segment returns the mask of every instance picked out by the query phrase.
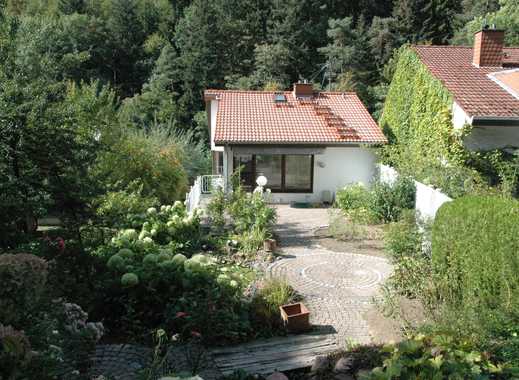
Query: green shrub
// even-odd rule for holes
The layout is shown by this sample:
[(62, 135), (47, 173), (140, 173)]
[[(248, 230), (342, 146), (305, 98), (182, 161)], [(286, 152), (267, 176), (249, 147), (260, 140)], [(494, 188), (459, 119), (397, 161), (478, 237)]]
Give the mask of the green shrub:
[[(202, 245), (202, 234), (200, 228), (200, 212), (187, 213), (185, 206), (179, 202), (175, 204), (148, 209), (140, 228), (120, 229), (108, 244), (99, 248), (94, 254), (105, 262), (109, 271), (104, 288), (105, 298), (112, 300), (110, 315), (104, 317), (107, 325), (119, 333), (142, 337), (150, 330), (166, 325), (170, 331), (198, 331), (206, 342), (240, 341), (251, 333), (247, 307), (241, 299), (241, 293), (251, 280), (250, 270), (233, 265), (222, 266), (215, 257), (198, 252)], [(177, 318), (177, 313), (187, 314), (186, 318)]]
[(393, 184), (378, 182), (373, 185), (370, 208), (373, 214), (375, 214), (378, 220), (386, 223), (398, 220), (403, 210), (414, 209), (416, 188), (413, 180), (407, 177), (400, 176)]
[(176, 200), (183, 198), (187, 189), (187, 176), (182, 163), (182, 150), (174, 140), (164, 137), (164, 132), (158, 127), (147, 132), (129, 129), (115, 144), (111, 150), (101, 155), (97, 168), (98, 174), (105, 182), (113, 184), (118, 183), (125, 187), (138, 180), (142, 185), (142, 196), (155, 196), (164, 204), (172, 203)]
[(415, 188), (414, 182), (410, 179), (406, 177), (401, 176), (392, 184), (378, 182), (374, 183), (370, 190), (361, 184), (356, 184), (345, 187), (337, 192), (336, 201), (337, 205), (354, 221), (361, 223), (370, 223), (389, 222), (398, 220), (403, 210), (414, 208)]
[(371, 380), (408, 379), (511, 379), (518, 374), (517, 369), (504, 364), (499, 364), (485, 353), (480, 352), (470, 343), (464, 340), (458, 340), (448, 335), (440, 335), (431, 336), (417, 336), (388, 348), (390, 357), (384, 361), (384, 365), (373, 370), (367, 378)]
[(436, 297), (439, 301), (437, 308), (440, 312), (437, 323), (445, 329), (472, 336), (481, 348), (490, 351), (501, 360), (519, 365), (519, 342), (517, 338), (519, 321), (519, 279), (517, 275), (519, 264), (519, 201), (500, 197), (478, 196), (460, 198), (446, 204), (438, 211), (433, 228), (432, 241), (432, 262)]
[(217, 230), (222, 230), (225, 225), (226, 197), (222, 188), (217, 189), (208, 205), (207, 210), (208, 215), (211, 221), (211, 226)]
[(29, 365), (32, 355), (30, 343), (24, 332), (18, 331), (9, 326), (4, 326), (0, 323), (0, 378), (8, 380), (13, 379), (18, 379), (23, 372)]
[(440, 208), (433, 226), (432, 243), (432, 260), (440, 298), (452, 306), (461, 309), (468, 307), (499, 310), (512, 310), (519, 305), (519, 254), (519, 201), (497, 197), (489, 197), (469, 196), (447, 203)]
[(373, 202), (371, 191), (361, 183), (350, 185), (342, 189), (337, 191), (336, 198), (336, 202), (339, 208), (340, 208), (355, 222), (368, 224), (377, 222), (377, 217), (372, 211), (371, 207)]
[(136, 228), (135, 219), (144, 214), (148, 208), (158, 206), (159, 202), (156, 197), (149, 195), (147, 196), (143, 195), (143, 185), (137, 181), (133, 181), (125, 188), (118, 190), (109, 191), (97, 200), (98, 206), (96, 212), (100, 218), (103, 225), (118, 228)]
[(281, 328), (280, 306), (295, 302), (300, 298), (295, 291), (285, 280), (270, 278), (260, 288), (254, 296), (251, 303), (251, 316), (253, 325), (257, 331), (261, 330), (271, 332)]
[(332, 210), (329, 214), (329, 225), (328, 230), (331, 236), (337, 239), (345, 241), (357, 240), (361, 240), (365, 239), (369, 237), (368, 230), (366, 226), (362, 225), (358, 222), (358, 218), (346, 218), (342, 210)]
[(417, 224), (415, 218), (414, 211), (409, 210), (403, 214), (400, 221), (391, 223), (387, 227), (384, 236), (385, 250), (389, 254), (393, 267), (393, 272), (387, 284), (390, 288), (398, 294), (411, 298), (419, 298), (423, 301), (427, 302), (428, 290), (430, 290), (431, 282), (430, 258), (423, 251), (423, 232)]
[(231, 219), (232, 238), (237, 240), (241, 251), (248, 254), (255, 254), (262, 246), (264, 241), (272, 237), (272, 229), (276, 219), (276, 210), (268, 205), (263, 195), (259, 193), (247, 193), (240, 186), (236, 186), (233, 192), (226, 197), (222, 191), (217, 192), (208, 209), (211, 220), (218, 231), (222, 231), (225, 224), (225, 216), (229, 215)]
[(16, 329), (24, 325), (30, 317), (32, 313), (39, 309), (41, 297), (44, 291), (47, 280), (48, 268), (46, 261), (33, 255), (27, 254), (1, 254), (0, 259), (0, 321), (7, 325), (13, 325)]

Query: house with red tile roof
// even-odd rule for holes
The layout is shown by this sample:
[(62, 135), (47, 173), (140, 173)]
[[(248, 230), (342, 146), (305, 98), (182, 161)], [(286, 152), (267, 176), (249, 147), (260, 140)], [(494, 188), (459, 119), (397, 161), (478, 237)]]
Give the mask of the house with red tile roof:
[(464, 142), (466, 147), (472, 150), (487, 150), (519, 147), (519, 47), (510, 48), (504, 47), (504, 31), (493, 29), (484, 29), (475, 34), (474, 47), (450, 46), (412, 46), (420, 59), (433, 75), (442, 82), (453, 98), (452, 111), (454, 128), (460, 129), (467, 125), (471, 126), (471, 132), (465, 138)]
[(371, 147), (387, 143), (385, 136), (355, 93), (314, 91), (312, 84), (296, 83), (292, 91), (274, 92), (270, 91), (206, 90), (205, 95), (213, 156), (213, 174), (222, 174), (227, 183), (235, 169), (240, 168), (240, 176), (243, 186), (251, 190), (255, 188), (257, 177), (264, 176), (267, 181), (266, 187), (272, 191), (272, 201), (282, 203), (331, 201), (337, 189), (351, 183), (362, 182), (368, 184), (373, 178), (376, 159)]

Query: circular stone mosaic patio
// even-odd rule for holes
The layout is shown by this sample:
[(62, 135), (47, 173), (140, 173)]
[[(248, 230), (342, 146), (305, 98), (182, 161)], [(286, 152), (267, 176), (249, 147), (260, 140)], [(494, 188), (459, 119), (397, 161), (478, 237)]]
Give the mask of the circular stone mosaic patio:
[(304, 302), (311, 312), (311, 323), (319, 329), (327, 330), (338, 334), (338, 344), (345, 344), (349, 342), (364, 343), (370, 343), (369, 329), (362, 315), (372, 306), (379, 294), (380, 286), (391, 273), (391, 266), (385, 258), (349, 253), (337, 253), (314, 247), (311, 252), (282, 259), (273, 264), (269, 269), (269, 273), (272, 277), (285, 278), (304, 298)]

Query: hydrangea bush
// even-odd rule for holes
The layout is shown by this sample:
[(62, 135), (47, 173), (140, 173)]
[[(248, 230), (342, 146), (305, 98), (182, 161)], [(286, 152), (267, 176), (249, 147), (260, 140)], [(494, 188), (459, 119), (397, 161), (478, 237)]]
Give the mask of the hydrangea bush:
[[(225, 339), (231, 336), (243, 336), (249, 333), (247, 306), (243, 301), (243, 291), (253, 277), (251, 270), (234, 265), (220, 263), (216, 257), (200, 250), (203, 245), (203, 236), (200, 225), (201, 210), (188, 213), (183, 203), (177, 202), (173, 205), (164, 205), (159, 208), (149, 207), (145, 216), (135, 228), (119, 230), (107, 245), (101, 247), (95, 252), (106, 264), (108, 270), (106, 289), (108, 299), (112, 300), (112, 312), (106, 323), (113, 329), (122, 329), (122, 333), (137, 335), (158, 327), (166, 327), (171, 331), (198, 331), (208, 340)], [(178, 313), (186, 316), (179, 319)]]

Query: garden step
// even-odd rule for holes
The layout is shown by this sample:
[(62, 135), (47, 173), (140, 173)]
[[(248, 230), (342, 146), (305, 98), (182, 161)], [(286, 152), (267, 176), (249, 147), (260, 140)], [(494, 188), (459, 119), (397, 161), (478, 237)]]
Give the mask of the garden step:
[(278, 338), (266, 339), (240, 345), (222, 348), (215, 348), (210, 351), (219, 370), (225, 375), (231, 374), (235, 371), (240, 369), (250, 374), (269, 374), (275, 371), (284, 371), (308, 367), (311, 366), (313, 360), (316, 356), (330, 353), (339, 350), (336, 340), (336, 335), (326, 334), (328, 335), (305, 334)]

